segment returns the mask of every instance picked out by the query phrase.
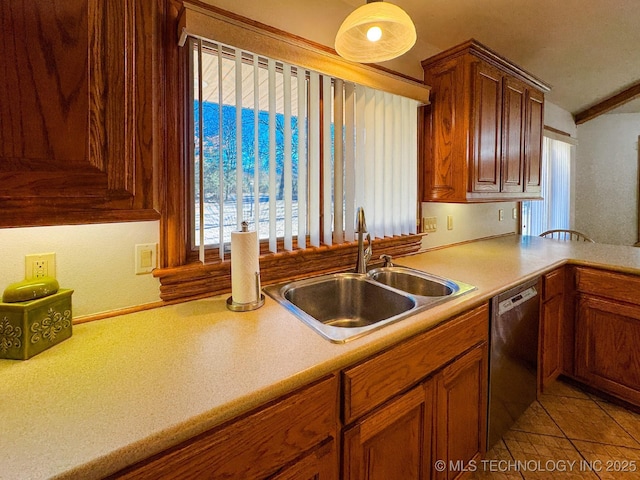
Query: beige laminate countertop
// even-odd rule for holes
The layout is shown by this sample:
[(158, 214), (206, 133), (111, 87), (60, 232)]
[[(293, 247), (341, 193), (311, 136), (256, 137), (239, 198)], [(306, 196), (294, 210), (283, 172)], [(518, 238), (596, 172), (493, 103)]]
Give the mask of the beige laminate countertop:
[(163, 450), (313, 380), (362, 359), (383, 348), (490, 299), (494, 295), (523, 281), (568, 262), (605, 267), (640, 275), (640, 248), (596, 244), (564, 243), (538, 238), (511, 236), (462, 245), (397, 259), (396, 263), (472, 284), (477, 290), (348, 343), (336, 345), (325, 340), (268, 296), (263, 307), (253, 312), (233, 313), (225, 308), (226, 296), (184, 303), (74, 326), (73, 337), (27, 361), (0, 360), (0, 479), (99, 478)]

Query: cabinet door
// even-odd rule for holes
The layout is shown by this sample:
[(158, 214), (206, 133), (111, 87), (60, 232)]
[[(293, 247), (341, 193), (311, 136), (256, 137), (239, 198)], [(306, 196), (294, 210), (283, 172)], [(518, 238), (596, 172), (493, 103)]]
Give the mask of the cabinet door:
[(501, 169), (500, 161), (502, 110), (502, 73), (497, 69), (484, 63), (478, 62), (473, 65), (472, 72), (472, 85), (473, 99), (472, 106), (473, 128), (472, 132), (473, 142), (472, 146), (473, 168), (470, 174), (472, 178), (472, 188), (474, 192), (499, 192)]
[(545, 388), (557, 378), (561, 372), (563, 361), (563, 330), (565, 307), (564, 285), (565, 279), (564, 268), (560, 268), (545, 274), (542, 280), (542, 299), (539, 336), (540, 340), (539, 347), (538, 392), (543, 392)]
[(396, 478), (405, 480), (418, 479), (428, 479), (431, 466), (431, 451), (433, 384), (428, 381), (393, 400), (356, 424), (344, 433), (344, 478), (350, 480), (372, 480), (376, 479), (385, 480)]
[(464, 79), (464, 69), (462, 63), (454, 59), (445, 62), (436, 69), (429, 71), (429, 84), (432, 88), (431, 93), (431, 104), (422, 111), (422, 140), (420, 144), (421, 151), (422, 171), (423, 201), (438, 200), (458, 201), (466, 197), (467, 189), (467, 144), (468, 116), (463, 114), (463, 106), (465, 102)]
[(525, 193), (536, 193), (541, 194), (542, 160), (543, 125), (544, 113), (544, 94), (534, 89), (529, 89), (527, 95), (526, 113), (525, 140), (524, 150), (525, 154)]
[(540, 361), (541, 367), (539, 370), (541, 377), (539, 383), (542, 391), (558, 377), (561, 371), (562, 359), (562, 333), (561, 328), (564, 310), (564, 296), (556, 296), (542, 304), (542, 311), (540, 333)]
[(449, 480), (459, 477), (472, 459), (477, 459), (486, 449), (486, 432), (488, 381), (487, 343), (483, 343), (443, 369), (436, 377), (436, 400), (435, 415), (436, 451), (435, 460), (444, 461), (447, 468), (443, 471), (434, 473), (436, 478)]
[(584, 295), (578, 299), (578, 317), (576, 321), (576, 356), (575, 363), (576, 375), (590, 385), (640, 406), (640, 323), (640, 306), (633, 305)]
[(1, 31), (0, 82), (0, 207), (0, 227), (129, 220), (158, 219), (154, 203), (153, 161), (160, 157), (162, 118), (159, 108), (162, 70), (159, 62), (163, 23), (163, 3), (157, 0), (140, 2), (132, 0), (32, 0), (25, 2), (11, 0), (0, 2)]
[(526, 88), (524, 83), (506, 75), (503, 80), (503, 113), (502, 122), (501, 192), (523, 192), (524, 169), (525, 103)]

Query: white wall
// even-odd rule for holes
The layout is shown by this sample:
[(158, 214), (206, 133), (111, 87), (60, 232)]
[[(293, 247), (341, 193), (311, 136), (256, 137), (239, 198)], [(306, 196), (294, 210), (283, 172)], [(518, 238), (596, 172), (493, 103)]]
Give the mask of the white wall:
[(571, 113), (552, 103), (546, 101), (544, 107), (544, 125), (548, 126), (569, 134), (573, 138), (577, 138), (577, 127)]
[(610, 114), (601, 116), (578, 126), (578, 136), (576, 176), (576, 228), (589, 234), (596, 242), (627, 245), (631, 245), (638, 241), (637, 233), (638, 171), (638, 137), (640, 133), (640, 114)]
[[(515, 233), (518, 227), (518, 220), (512, 219), (512, 209), (517, 207), (517, 202), (511, 202), (466, 204), (453, 204), (447, 203), (425, 202), (422, 206), (422, 217), (437, 217), (437, 232), (429, 233), (423, 239), (422, 248), (430, 248), (453, 244), (502, 234)], [(447, 218), (450, 214), (453, 219), (453, 230), (447, 230)], [(503, 220), (499, 221), (499, 209), (503, 209)]]
[(150, 274), (135, 276), (135, 244), (146, 243), (157, 243), (159, 239), (159, 221), (69, 226), (60, 226), (0, 229), (0, 292), (9, 285), (24, 278), (24, 258), (26, 254), (56, 252), (56, 275), (61, 287), (74, 289), (72, 300), (74, 318), (87, 315), (159, 301), (159, 281)]

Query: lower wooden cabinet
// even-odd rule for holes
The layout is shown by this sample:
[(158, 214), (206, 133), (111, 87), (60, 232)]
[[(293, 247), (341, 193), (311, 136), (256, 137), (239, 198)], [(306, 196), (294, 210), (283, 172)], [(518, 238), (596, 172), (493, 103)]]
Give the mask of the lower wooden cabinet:
[(344, 479), (386, 480), (390, 479), (417, 480), (430, 478), (433, 405), (433, 381), (428, 381), (400, 396), (350, 428), (344, 433)]
[(576, 354), (575, 365), (577, 377), (591, 386), (640, 406), (640, 306), (627, 304), (586, 295), (579, 296), (576, 329)]
[(543, 392), (561, 373), (563, 364), (563, 327), (565, 310), (564, 281), (565, 283), (564, 266), (544, 275), (542, 279), (542, 295), (539, 342), (538, 390)]
[(483, 343), (449, 365), (436, 375), (435, 382), (436, 395), (435, 414), (435, 460), (444, 461), (445, 469), (434, 469), (435, 478), (450, 480), (461, 477), (469, 466), (471, 460), (477, 461), (486, 450), (488, 381), (488, 350), (487, 343)]
[(215, 479), (219, 478), (250, 479), (312, 479), (331, 480), (337, 477), (338, 463), (335, 446), (337, 423), (337, 378), (332, 376), (303, 388), (264, 408), (221, 427), (205, 433), (174, 448), (117, 474), (112, 478), (151, 479)]
[[(488, 374), (488, 306), (484, 305), (459, 316), (432, 330), (411, 339), (343, 372), (345, 410), (343, 414), (347, 420), (359, 415), (346, 429), (343, 436), (343, 479), (348, 480), (395, 479), (457, 479), (472, 459), (477, 459), (486, 450), (486, 433)], [(444, 461), (446, 468), (441, 472), (436, 469), (436, 460)], [(381, 398), (388, 398), (386, 402), (378, 406)]]
[[(488, 329), (488, 305), (484, 304), (386, 350), (340, 372), (317, 381), (252, 412), (117, 473), (110, 478), (153, 479), (209, 479), (332, 480), (341, 477), (347, 480), (399, 479), (406, 480), (457, 479), (458, 469), (443, 473), (435, 471), (435, 460), (467, 464), (485, 451), (488, 377), (487, 355)], [(338, 414), (342, 405), (342, 426)]]
[(575, 272), (576, 289), (578, 293), (576, 305), (574, 373), (576, 379), (590, 386), (634, 404), (640, 407), (640, 277), (626, 274), (585, 267), (576, 267)]

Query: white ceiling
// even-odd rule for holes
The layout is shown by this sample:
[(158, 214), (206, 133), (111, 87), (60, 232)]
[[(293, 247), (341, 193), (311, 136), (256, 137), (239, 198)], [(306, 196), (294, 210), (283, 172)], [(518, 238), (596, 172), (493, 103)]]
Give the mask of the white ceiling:
[[(640, 0), (392, 0), (411, 16), (416, 26), (419, 39), (413, 49), (403, 56), (384, 65), (417, 78), (422, 78), (421, 60), (473, 37), (553, 87), (546, 99), (574, 114), (619, 92), (640, 80)], [(333, 39), (344, 17), (366, 0), (205, 0), (212, 4), (325, 45), (333, 46)], [(619, 108), (616, 112), (640, 112), (640, 99)]]

